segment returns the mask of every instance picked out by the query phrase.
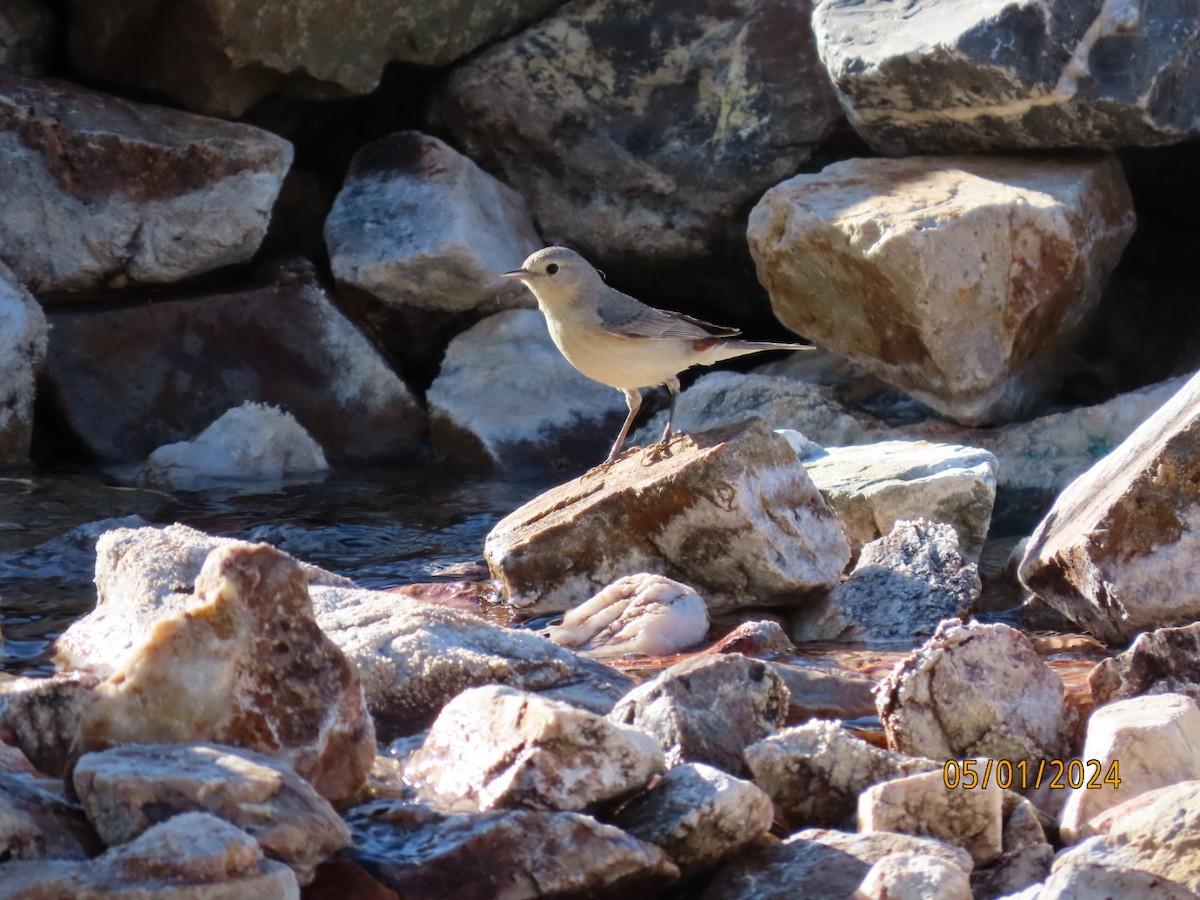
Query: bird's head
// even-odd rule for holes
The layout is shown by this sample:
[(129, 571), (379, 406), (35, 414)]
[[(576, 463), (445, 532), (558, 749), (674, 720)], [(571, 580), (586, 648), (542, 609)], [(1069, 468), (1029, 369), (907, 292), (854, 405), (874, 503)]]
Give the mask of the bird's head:
[(565, 247), (551, 246), (533, 253), (525, 260), (520, 269), (503, 273), (504, 277), (520, 280), (532, 291), (540, 303), (553, 305), (576, 302), (598, 286), (604, 288), (602, 274), (576, 252)]

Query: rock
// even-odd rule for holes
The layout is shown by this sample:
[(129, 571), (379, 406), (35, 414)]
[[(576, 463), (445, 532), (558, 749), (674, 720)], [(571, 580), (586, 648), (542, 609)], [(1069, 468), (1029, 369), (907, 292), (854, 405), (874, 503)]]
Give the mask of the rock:
[(1108, 890), (1132, 884), (1142, 891), (1155, 886), (1159, 893), (1140, 893), (1129, 886), (1129, 893), (1112, 894), (1123, 897), (1182, 897), (1190, 900), (1200, 892), (1200, 861), (1195, 852), (1200, 826), (1200, 781), (1185, 781), (1136, 798), (1106, 813), (1105, 833), (1088, 839), (1060, 854), (1055, 862), (1047, 888), (1070, 884), (1077, 893), (1061, 894), (1050, 892), (1050, 896), (1098, 896), (1079, 892), (1077, 885), (1082, 879), (1086, 885), (1092, 879), (1104, 879), (1101, 883)]
[(399, 895), (383, 885), (369, 874), (361, 865), (343, 858), (335, 858), (318, 867), (314, 882), (305, 887), (304, 900), (342, 900), (347, 897), (352, 897), (356, 900), (400, 900)]
[(877, 704), (890, 749), (940, 760), (983, 757), (1036, 766), (1038, 761), (1069, 757), (1075, 723), (1073, 712), (1066, 706), (1061, 678), (1042, 662), (1028, 637), (1005, 624), (962, 624), (953, 621), (942, 624), (927, 642), (899, 663), (878, 687)]
[(383, 304), (451, 313), (524, 304), (523, 287), (500, 276), (542, 245), (522, 197), (437, 138), (406, 130), (366, 145), (356, 154), (324, 227), (334, 277), (342, 284), (367, 293)]
[(809, 900), (844, 900), (853, 896), (876, 862), (886, 857), (899, 854), (907, 858), (931, 856), (945, 866), (960, 869), (965, 876), (971, 869), (971, 859), (966, 852), (931, 839), (888, 833), (858, 835), (810, 828), (792, 835), (781, 843), (769, 845), (744, 855), (718, 872), (701, 896), (705, 900), (789, 900), (801, 896)]
[(499, 521), (485, 540), (485, 558), (512, 606), (528, 614), (569, 609), (624, 575), (649, 571), (689, 583), (702, 593), (712, 612), (753, 604), (793, 602), (798, 595), (835, 585), (850, 552), (836, 519), (784, 439), (773, 435), (758, 421), (693, 436), (681, 435), (649, 466), (644, 452), (628, 452), (604, 472), (594, 471), (546, 492)]
[(771, 661), (769, 665), (788, 687), (789, 697), (787, 722), (793, 724), (805, 722), (814, 718), (844, 718), (875, 717), (874, 683), (870, 677), (844, 669), (814, 665), (793, 665)]
[(631, 690), (615, 707), (608, 718), (639, 729), (654, 737), (665, 751), (669, 768), (688, 762), (704, 763), (738, 776), (745, 770), (745, 747), (782, 727), (788, 708), (788, 692), (782, 680), (767, 663), (735, 654), (693, 657), (669, 667), (652, 680)]
[(768, 191), (751, 213), (747, 234), (759, 277), (781, 322), (960, 423), (971, 425), (995, 424), (1036, 413), (1058, 388), (1073, 346), (1134, 228), (1132, 200), (1116, 157), (1060, 158), (913, 157), (905, 159), (855, 159), (832, 164), (819, 173), (798, 175)]
[(165, 92), (191, 108), (235, 119), (264, 97), (277, 93), (307, 99), (325, 99), (373, 92), (388, 61), (401, 61), (426, 66), (443, 66), (541, 17), (558, 4), (559, 0), (507, 0), (501, 3), (463, 3), (452, 7), (370, 0), (347, 6), (336, 3), (313, 2), (290, 8), (247, 8), (232, 0), (171, 0), (130, 5), (115, 0), (75, 5), (69, 35), (72, 61), (90, 77), (130, 87)]
[(69, 672), (56, 674), (47, 678), (20, 678), (0, 682), (0, 739), (20, 749), (38, 770), (52, 776), (61, 776), (65, 770), (82, 711), (89, 704), (92, 691), (100, 679), (89, 673)]
[(555, 643), (575, 650), (583, 655), (598, 658), (628, 655), (668, 656), (703, 641), (707, 635), (709, 623), (707, 608), (702, 597), (688, 586), (659, 575), (642, 573), (618, 579), (591, 599), (567, 611), (561, 625), (546, 628), (546, 636)]
[(467, 612), (421, 602), (404, 602), (391, 593), (331, 587), (311, 588), (318, 623), (359, 669), (369, 705), (382, 740), (422, 731), (452, 697), (471, 687), (500, 683), (605, 715), (635, 682), (616, 670), (573, 653), (531, 632), (500, 627)]
[[(56, 641), (55, 650), (64, 665), (94, 672), (106, 677), (129, 661), (130, 655), (159, 620), (182, 615), (195, 600), (193, 586), (211, 552), (220, 548), (252, 549), (255, 544), (212, 536), (178, 523), (165, 527), (119, 528), (104, 532), (95, 541), (95, 581), (98, 599), (95, 610), (78, 620)], [(327, 585), (353, 586), (353, 582), (312, 565), (300, 563), (310, 588)]]
[(1117, 701), (1096, 709), (1089, 718), (1082, 756), (1085, 763), (1075, 783), (1071, 784), (1060, 818), (1063, 840), (1074, 843), (1095, 833), (1088, 824), (1097, 814), (1153, 789), (1189, 780), (1200, 780), (1200, 708), (1191, 698), (1176, 694), (1158, 694)]
[(626, 797), (645, 786), (651, 777), (664, 769), (663, 753), (649, 735), (568, 705), (503, 686), (492, 685), (465, 690), (442, 708), (420, 749), (406, 762), (405, 781), (416, 786), (421, 797), (447, 811), (484, 811), (509, 808), (578, 811), (603, 802)]
[(1102, 857), (1107, 849), (1097, 838), (1097, 844), (1088, 841), (1089, 847), (1069, 851), (1061, 856), (1062, 865), (1056, 864), (1053, 874), (1041, 885), (1031, 889), (1029, 894), (1014, 895), (1010, 900), (1091, 900), (1095, 898), (1127, 898), (1131, 900), (1196, 900), (1200, 895), (1177, 883), (1145, 870), (1117, 864), (1115, 860), (1107, 860)]
[(328, 468), (323, 450), (290, 414), (267, 404), (258, 404), (248, 401), (223, 414), (192, 440), (162, 446), (152, 453), (139, 472), (139, 482), (180, 490), (186, 490), (225, 480), (254, 481), (277, 481), (291, 475), (325, 472)]
[(620, 393), (583, 376), (568, 363), (550, 339), (543, 316), (539, 311), (522, 309), (501, 312), (487, 318), (450, 340), (438, 375), (427, 393), (432, 441), (438, 454), (479, 469), (507, 469), (536, 466), (554, 468), (598, 460), (604, 445), (619, 428), (625, 405)]
[(794, 652), (795, 648), (779, 621), (764, 618), (741, 622), (725, 635), (717, 640), (706, 652), (717, 653), (740, 653), (747, 656), (772, 658), (782, 655), (790, 656)]
[[(79, 804), (65, 797), (61, 780), (45, 778), (32, 771), (28, 763), (15, 749), (0, 745), (4, 758), (4, 771), (0, 771), (0, 860), (32, 860), (45, 859), (84, 860), (104, 849)], [(0, 885), (3, 885), (4, 869), (0, 863)]]
[(209, 812), (240, 828), (255, 838), (267, 856), (290, 865), (302, 885), (312, 881), (315, 866), (350, 843), (350, 831), (328, 802), (287, 765), (262, 754), (212, 745), (132, 744), (81, 756), (73, 772), (73, 786), (101, 838), (109, 847), (132, 841), (154, 825), (185, 812)]
[(1188, 624), (1200, 617), (1200, 594), (1191, 575), (1200, 524), (1200, 449), (1195, 425), (1200, 415), (1200, 375), (1195, 376), (1114, 450), (1065, 489), (1031, 537), (1019, 571), (1022, 584), (1097, 637), (1112, 644), (1125, 643), (1140, 631), (1166, 626)]
[[(984, 865), (998, 858), (1002, 852), (1002, 811), (1004, 790), (993, 780), (970, 789), (948, 786), (944, 771), (932, 771), (889, 780), (873, 785), (860, 795), (858, 803), (859, 828), (862, 833), (895, 832), (930, 837), (967, 850), (976, 865)], [(987, 761), (977, 759), (981, 774)]]
[(0, 258), (34, 294), (74, 294), (131, 284), (173, 282), (251, 258), (263, 239), (275, 199), (292, 160), (292, 148), (285, 140), (260, 129), (127, 101), (62, 82), (0, 76), (0, 190), (7, 199), (0, 213)]
[(810, 3), (786, 4), (757, 0), (741, 5), (671, 0), (587, 0), (567, 5), (514, 38), (490, 49), (452, 72), (439, 99), (439, 111), (456, 143), (488, 170), (497, 172), (528, 199), (547, 243), (570, 245), (599, 267), (620, 271), (635, 282), (618, 286), (642, 294), (638, 279), (674, 286), (674, 291), (720, 298), (729, 261), (745, 257), (740, 231), (746, 209), (764, 190), (800, 168), (843, 118), (817, 59), (810, 30)]
[(968, 563), (978, 560), (990, 523), (996, 491), (997, 460), (992, 453), (978, 448), (918, 441), (883, 441), (866, 446), (826, 447), (821, 454), (803, 458), (807, 472), (839, 518), (851, 546), (852, 557), (856, 559), (863, 545), (889, 533), (896, 522), (920, 518), (952, 525), (957, 533), (960, 553)]
[(195, 812), (177, 816), (153, 827), (132, 842), (111, 849), (96, 859), (79, 862), (57, 860), (0, 863), (0, 900), (100, 900), (106, 898), (168, 897), (177, 900), (299, 900), (299, 890), (294, 873), (284, 864), (264, 859), (258, 843), (243, 831), (208, 813)]
[(1088, 683), (1094, 701), (1098, 705), (1144, 694), (1174, 693), (1182, 694), (1200, 702), (1200, 622), (1189, 625), (1140, 633), (1125, 653), (1101, 661), (1089, 674)]
[[(1181, 387), (1187, 378), (1175, 379), (1116, 396), (1109, 401), (994, 428), (976, 430), (941, 420), (890, 425), (872, 415), (842, 404), (833, 389), (783, 376), (722, 371), (703, 374), (678, 398), (675, 424), (681, 430), (695, 432), (729, 425), (753, 415), (761, 417), (776, 428), (796, 428), (820, 445), (834, 447), (903, 439), (963, 444), (987, 450), (998, 459), (997, 489), (1011, 496), (1029, 493), (1050, 502), (1055, 495), (1123, 440)], [(663, 411), (634, 435), (637, 443), (655, 442), (667, 417)]]
[[(1195, 64), (1200, 25), (1169, 7), (1130, 8), (1123, 5), (1025, 0), (1017, 4), (969, 4), (951, 9), (933, 0), (919, 0), (901, 10), (887, 3), (823, 0), (812, 17), (822, 58), (854, 127), (878, 152), (894, 155), (1025, 148), (1105, 147), (1170, 143), (1200, 133), (1200, 106), (1186, 85)], [(1137, 58), (1141, 65), (1115, 64)]]
[[(4, 265), (0, 262), (0, 463), (22, 462), (28, 459), (32, 432), (35, 380), (45, 361), (48, 331), (46, 318), (40, 306)], [(4, 14), (0, 11), (0, 34), (2, 31)]]
[(1054, 848), (1049, 844), (1036, 807), (1027, 799), (1007, 790), (1003, 798), (1004, 826), (1002, 836), (1003, 854), (986, 866), (978, 866), (971, 874), (971, 886), (975, 897), (982, 900), (1010, 895), (1043, 881), (1049, 876), (1054, 859)]
[(55, 14), (52, 8), (40, 0), (9, 0), (0, 14), (0, 72), (32, 76), (42, 75), (56, 38)]
[(788, 728), (747, 747), (745, 754), (746, 763), (755, 783), (771, 797), (789, 829), (813, 826), (844, 827), (853, 826), (858, 796), (876, 783), (924, 772), (941, 772), (943, 766), (931, 760), (907, 756), (877, 748), (854, 736), (836, 721), (813, 721), (800, 726)]
[(894, 853), (882, 858), (871, 866), (855, 894), (856, 900), (860, 897), (864, 900), (971, 900), (972, 895), (970, 878), (960, 867), (928, 854), (907, 855), (900, 853)]
[(579, 813), (518, 810), (466, 815), (443, 815), (419, 806), (382, 802), (360, 807), (352, 813), (349, 821), (355, 836), (354, 848), (348, 852), (381, 881), (404, 897), (455, 897), (482, 896), (529, 900), (542, 897), (601, 896), (659, 897), (679, 874), (660, 849)]
[(181, 614), (158, 620), (143, 641), (97, 689), (81, 720), (76, 747), (80, 753), (126, 743), (185, 743), (208, 741), (262, 752), (287, 762), (333, 804), (348, 803), (362, 787), (375, 753), (375, 734), (356, 669), (321, 631), (313, 617), (306, 573), (291, 557), (265, 544), (221, 547), (211, 553), (196, 581), (195, 598)]
[(864, 545), (858, 562), (848, 578), (815, 603), (798, 611), (793, 617), (791, 635), (796, 642), (824, 640), (899, 640), (932, 633), (942, 619), (963, 616), (980, 593), (981, 584), (976, 563), (965, 563), (959, 552), (957, 533), (951, 525), (920, 519), (913, 521), (896, 521), (890, 534)]
[(766, 833), (772, 826), (773, 810), (770, 798), (755, 785), (703, 764), (684, 764), (672, 768), (649, 792), (635, 798), (617, 814), (613, 823), (637, 838), (659, 846), (686, 877), (707, 871)]
[(175, 296), (150, 304), (140, 301), (96, 311), (52, 311), (47, 383), (69, 426), (88, 451), (103, 458), (141, 460), (161, 444), (190, 439), (225, 412), (247, 400), (278, 405), (293, 415), (335, 462), (394, 459), (424, 436), (425, 418), (414, 396), (357, 328), (333, 306), (310, 263), (298, 260), (273, 268), (266, 284), (203, 296)]

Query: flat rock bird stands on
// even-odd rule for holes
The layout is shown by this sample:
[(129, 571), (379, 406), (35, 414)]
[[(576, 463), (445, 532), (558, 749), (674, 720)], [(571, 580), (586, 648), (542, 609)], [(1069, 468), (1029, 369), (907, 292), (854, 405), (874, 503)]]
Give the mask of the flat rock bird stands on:
[(697, 365), (712, 365), (721, 361), (761, 351), (814, 349), (810, 345), (739, 340), (740, 329), (716, 326), (682, 314), (655, 309), (607, 285), (599, 271), (573, 250), (555, 246), (537, 251), (526, 259), (520, 269), (503, 274), (522, 281), (533, 293), (546, 319), (552, 340), (567, 360), (585, 376), (623, 392), (630, 410), (605, 463), (615, 460), (641, 404), (640, 388), (666, 385), (670, 392), (670, 409), (661, 444), (670, 440), (680, 372)]

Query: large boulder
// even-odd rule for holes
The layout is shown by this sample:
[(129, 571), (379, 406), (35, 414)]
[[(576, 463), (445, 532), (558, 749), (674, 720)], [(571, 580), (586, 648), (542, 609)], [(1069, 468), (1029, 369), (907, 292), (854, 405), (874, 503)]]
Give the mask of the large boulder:
[(264, 238), (271, 212), (293, 157), (290, 143), (264, 130), (125, 100), (62, 82), (0, 76), (0, 192), (6, 199), (0, 210), (0, 257), (35, 294), (79, 293), (130, 284), (171, 282), (250, 259)]
[(813, 23), (823, 60), (855, 128), (878, 151), (894, 155), (1022, 148), (1111, 147), (1169, 143), (1200, 134), (1200, 110), (1194, 75), (1200, 56), (1200, 20), (1171, 3), (1128, 5), (1087, 0), (995, 0), (952, 4), (931, 0), (898, 4), (881, 0), (823, 0), (814, 11)]
[(523, 309), (495, 313), (453, 339), (446, 348), (440, 372), (427, 393), (432, 441), (438, 454), (475, 467), (505, 469), (539, 466), (558, 469), (573, 464), (598, 461), (606, 441), (617, 432), (627, 407), (621, 393), (585, 377), (570, 365), (551, 341), (541, 312)]
[(502, 309), (534, 303), (524, 286), (500, 275), (519, 266), (522, 260), (542, 246), (524, 198), (435, 137), (407, 130), (369, 144), (357, 152), (324, 225), (324, 237), (342, 303), (404, 366), (436, 367), (448, 340), (481, 317)]
[(31, 440), (36, 376), (41, 369), (46, 355), (48, 332), (46, 318), (41, 307), (4, 265), (0, 262), (0, 462), (18, 462), (27, 459)]
[(708, 0), (581, 0), (455, 70), (441, 95), (440, 111), (458, 144), (490, 170), (498, 171), (528, 199), (545, 238), (574, 247), (601, 268), (620, 270), (632, 289), (645, 277), (715, 300), (722, 292), (715, 279), (730, 260), (745, 256), (740, 229), (746, 209), (763, 190), (797, 170), (842, 117), (817, 58), (810, 26), (811, 3), (756, 0), (734, 5)]
[(357, 0), (351, 3), (310, 0), (284, 6), (247, 6), (234, 0), (148, 0), (132, 4), (121, 0), (82, 0), (72, 3), (70, 46), (72, 60), (91, 77), (138, 88), (164, 91), (190, 107), (217, 115), (236, 117), (266, 95), (280, 93), (315, 99), (368, 93), (376, 87), (386, 63), (395, 60), (430, 66), (445, 65), (552, 10), (562, 0), (506, 0), (499, 2), (460, 0), (452, 4), (427, 4), (412, 0)]
[(1194, 577), (1194, 561), (1200, 535), (1200, 377), (1196, 375), (1124, 442), (1065, 489), (1029, 540), (1020, 569), (1021, 581), (1046, 602), (1097, 637), (1114, 644), (1124, 644), (1141, 631), (1165, 626), (1189, 624), (1200, 617), (1200, 586)]
[(48, 392), (85, 448), (103, 458), (141, 460), (161, 445), (193, 438), (226, 411), (248, 400), (274, 404), (294, 416), (334, 461), (395, 458), (424, 436), (425, 417), (414, 396), (359, 330), (333, 304), (309, 262), (296, 260), (275, 267), (266, 283), (216, 293), (168, 297), (154, 303), (132, 302), (95, 310), (50, 311), (51, 330), (46, 381)]
[(957, 421), (974, 426), (1000, 422), (1034, 413), (1058, 387), (1072, 348), (1134, 228), (1132, 200), (1118, 161), (1113, 157), (1027, 159), (994, 157), (915, 157), (904, 159), (856, 159), (832, 164), (817, 174), (796, 176), (768, 191), (751, 213), (747, 235), (760, 277), (780, 321)]
[(499, 522), (488, 536), (484, 548), (489, 567), (512, 605), (525, 612), (560, 611), (582, 603), (617, 578), (640, 572), (659, 573), (696, 587), (714, 611), (754, 604), (803, 602), (803, 594), (835, 585), (849, 557), (849, 548), (836, 518), (812, 483), (789, 444), (756, 421), (692, 436), (678, 435), (665, 452), (630, 450), (607, 469), (595, 470), (540, 495)]

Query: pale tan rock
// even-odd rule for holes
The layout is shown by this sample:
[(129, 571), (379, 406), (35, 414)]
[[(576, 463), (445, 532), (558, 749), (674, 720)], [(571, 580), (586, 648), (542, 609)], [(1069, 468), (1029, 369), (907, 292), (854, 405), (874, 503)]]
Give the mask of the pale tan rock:
[(984, 865), (998, 858), (1002, 854), (1003, 808), (1003, 789), (997, 785), (994, 777), (985, 785), (982, 780), (987, 760), (976, 760), (980, 782), (973, 788), (947, 786), (944, 771), (920, 773), (875, 784), (861, 794), (858, 803), (858, 819), (861, 833), (895, 832), (931, 837), (966, 850), (977, 865)]
[(962, 624), (952, 620), (941, 625), (931, 639), (896, 666), (878, 687), (877, 705), (890, 747), (901, 752), (938, 759), (981, 757), (1036, 764), (1041, 760), (1068, 758), (1075, 723), (1074, 714), (1065, 702), (1062, 679), (1041, 660), (1027, 636), (1004, 624)]
[(526, 613), (564, 610), (583, 602), (617, 578), (636, 572), (654, 572), (694, 585), (714, 612), (751, 604), (796, 603), (803, 594), (835, 584), (850, 551), (838, 522), (786, 441), (757, 421), (692, 436), (678, 435), (665, 453), (630, 450), (609, 468), (593, 471), (544, 493), (499, 522), (486, 538), (485, 557), (510, 604)]
[(405, 778), (429, 802), (448, 812), (517, 808), (549, 810), (582, 810), (594, 804), (624, 797), (645, 786), (652, 776), (665, 769), (663, 752), (649, 735), (571, 706), (507, 687), (492, 685), (465, 690), (443, 707), (419, 750), (405, 764)]
[(798, 175), (768, 191), (751, 213), (747, 235), (761, 281), (770, 294), (776, 315), (786, 325), (959, 422), (975, 425), (1003, 422), (1035, 412), (1058, 387), (1071, 349), (1134, 228), (1132, 200), (1116, 157), (1039, 159), (967, 157), (856, 158), (832, 164), (817, 174)]
[(22, 462), (27, 460), (32, 432), (35, 379), (45, 362), (48, 334), (46, 318), (41, 307), (4, 264), (0, 262), (0, 462)]
[(1160, 875), (1113, 858), (1109, 854), (1109, 849), (1099, 837), (1086, 842), (1079, 848), (1068, 851), (1060, 856), (1052, 873), (1043, 884), (1014, 896), (1009, 900), (1094, 900), (1098, 898), (1121, 898), (1125, 900), (1197, 900), (1200, 895), (1173, 881), (1164, 878)]
[(98, 858), (82, 862), (57, 860), (0, 863), (0, 900), (158, 900), (299, 900), (299, 890), (294, 873), (285, 864), (265, 859), (257, 842), (243, 831), (211, 814), (196, 812), (176, 816), (147, 830), (132, 842), (109, 850)]
[(705, 763), (732, 774), (740, 775), (745, 767), (745, 747), (782, 728), (788, 708), (788, 690), (782, 679), (768, 663), (733, 653), (711, 656), (695, 656), (667, 668), (655, 678), (631, 690), (610, 712), (609, 719), (651, 734), (665, 752), (668, 767), (687, 762)]
[(907, 756), (875, 747), (853, 735), (836, 721), (814, 721), (785, 729), (749, 746), (745, 753), (747, 766), (755, 784), (768, 793), (791, 829), (815, 826), (848, 827), (853, 825), (858, 797), (873, 784), (922, 772), (941, 772), (942, 766), (930, 759)]
[(171, 109), (132, 102), (64, 82), (4, 75), (0, 77), (0, 190), (7, 200), (0, 212), (0, 258), (32, 292), (81, 292), (127, 285), (169, 283), (251, 259), (265, 235), (271, 211), (293, 157), (293, 147), (281, 137), (250, 125), (217, 121)]
[(1184, 781), (1200, 779), (1200, 707), (1190, 698), (1177, 694), (1159, 694), (1116, 701), (1096, 709), (1089, 718), (1081, 759), (1087, 762), (1081, 775), (1082, 787), (1071, 787), (1059, 819), (1064, 841), (1074, 843), (1095, 833), (1088, 823), (1097, 815), (1150, 790)]
[[(582, 375), (568, 363), (551, 340), (544, 318), (538, 310), (518, 309), (495, 313), (454, 337), (446, 347), (439, 372), (427, 394), (432, 442), (438, 454), (483, 470), (539, 466), (559, 468), (570, 463), (594, 464), (622, 421), (626, 408), (621, 394)], [(512, 256), (504, 268), (513, 268)]]
[(945, 860), (926, 854), (904, 854), (896, 853), (884, 857), (873, 864), (854, 895), (854, 900), (938, 900), (969, 900), (973, 897), (969, 875), (960, 866), (948, 864)]
[(1200, 617), (1200, 589), (1194, 577), (1194, 558), (1200, 550), (1200, 428), (1200, 375), (1195, 375), (1124, 442), (1066, 488), (1031, 537), (1019, 571), (1023, 585), (1100, 639), (1115, 644), (1127, 642), (1140, 631), (1165, 626), (1189, 624)]
[(595, 659), (632, 654), (655, 656), (667, 656), (702, 642), (708, 633), (709, 619), (704, 599), (690, 587), (660, 575), (643, 573), (618, 579), (584, 603), (567, 611), (561, 624), (546, 629), (545, 636), (555, 643)]
[(960, 552), (968, 563), (977, 560), (989, 527), (996, 493), (997, 460), (991, 452), (983, 449), (922, 441), (881, 441), (875, 444), (824, 448), (823, 452), (803, 458), (806, 470), (837, 515), (851, 545), (852, 558), (856, 558), (863, 545), (889, 533), (898, 520), (924, 519), (951, 524), (958, 535)]
[(1011, 791), (1005, 791), (1003, 799), (1004, 826), (1002, 837), (1003, 854), (988, 865), (976, 868), (971, 874), (971, 885), (976, 897), (1001, 897), (1016, 893), (1044, 881), (1050, 873), (1055, 855), (1054, 847), (1048, 842), (1043, 822), (1043, 816), (1029, 800)]
[(867, 543), (849, 576), (821, 598), (796, 612), (790, 622), (790, 635), (795, 642), (818, 641), (895, 640), (931, 634), (942, 620), (964, 617), (980, 593), (981, 584), (976, 563), (965, 562), (959, 551), (957, 532), (949, 524), (920, 520), (898, 520), (887, 535)]
[(612, 823), (634, 836), (662, 848), (670, 860), (678, 866), (685, 877), (710, 869), (768, 831), (773, 822), (773, 808), (770, 798), (754, 785), (706, 765), (688, 763), (673, 768), (646, 793), (637, 797), (620, 811)]
[(350, 825), (357, 838), (348, 855), (363, 862), (381, 882), (405, 898), (471, 897), (485, 887), (487, 895), (522, 900), (561, 896), (659, 897), (679, 878), (679, 871), (659, 848), (580, 813), (521, 810), (454, 815), (440, 814), (423, 805), (388, 801), (362, 805), (350, 814)]
[(96, 690), (81, 719), (76, 747), (80, 753), (126, 743), (185, 743), (211, 741), (260, 751), (287, 762), (332, 803), (346, 803), (361, 789), (375, 753), (373, 727), (357, 671), (313, 620), (306, 573), (296, 561), (269, 545), (220, 547), (209, 555), (197, 580), (194, 600), (178, 615), (157, 620), (144, 640)]
[(286, 764), (256, 752), (205, 744), (132, 744), (81, 756), (72, 774), (74, 788), (101, 838), (109, 846), (125, 844), (159, 822), (185, 812), (209, 812), (245, 831), (256, 839), (266, 855), (290, 865), (301, 885), (311, 883), (315, 866), (350, 843), (350, 833), (332, 806)]
[(932, 839), (884, 832), (860, 835), (821, 829), (808, 829), (793, 834), (780, 843), (770, 844), (746, 853), (720, 870), (701, 895), (702, 900), (794, 900), (797, 896), (810, 900), (845, 900), (852, 897), (875, 863), (889, 856), (898, 855), (908, 858), (929, 856), (948, 867), (960, 869), (965, 876), (971, 869), (971, 857), (963, 850)]

